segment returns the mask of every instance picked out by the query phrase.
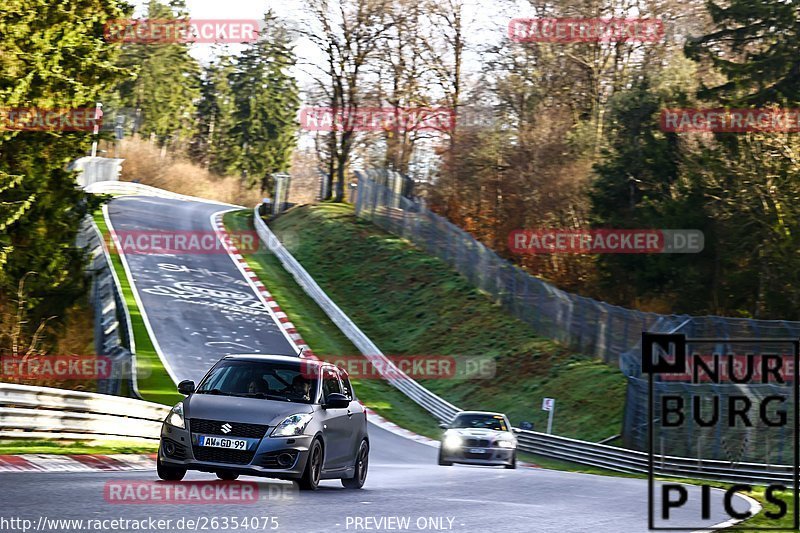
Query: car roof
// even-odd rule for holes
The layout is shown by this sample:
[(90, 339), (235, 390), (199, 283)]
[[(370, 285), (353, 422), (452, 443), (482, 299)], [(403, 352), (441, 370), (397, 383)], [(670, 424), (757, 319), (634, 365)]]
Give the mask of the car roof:
[(303, 358), (296, 355), (259, 354), (230, 354), (223, 357), (223, 359), (234, 360), (257, 361), (291, 362), (299, 362), (301, 361), (307, 364), (318, 364), (319, 362), (313, 359)]
[(456, 414), (456, 416), (463, 415), (481, 415), (496, 416), (500, 416), (505, 417), (504, 413), (495, 412), (479, 411), (462, 411)]
[(265, 361), (289, 363), (302, 361), (304, 365), (316, 366), (317, 367), (324, 365), (333, 366), (337, 368), (343, 373), (347, 375), (346, 371), (327, 361), (309, 358), (305, 358), (295, 355), (260, 354), (229, 354), (222, 358), (226, 360), (253, 361)]

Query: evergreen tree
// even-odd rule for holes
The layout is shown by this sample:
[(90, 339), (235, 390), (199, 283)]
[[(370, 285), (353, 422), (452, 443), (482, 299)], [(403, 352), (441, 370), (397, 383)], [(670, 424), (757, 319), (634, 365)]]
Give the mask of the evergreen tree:
[(699, 93), (702, 98), (719, 98), (725, 103), (733, 105), (760, 106), (771, 103), (788, 103), (792, 105), (800, 103), (800, 3), (795, 0), (731, 0), (724, 6), (709, 1), (708, 7), (716, 28), (710, 33), (686, 44), (687, 56), (695, 60), (708, 59), (727, 78), (726, 82), (714, 87), (707, 87)]
[[(76, 185), (74, 175), (65, 169), (68, 163), (86, 152), (91, 144), (91, 132), (75, 132), (17, 131), (0, 129), (0, 280), (0, 304), (6, 304), (17, 292), (19, 281), (30, 272), (25, 283), (27, 305), (31, 309), (29, 325), (36, 327), (43, 316), (61, 315), (84, 291), (83, 279), (84, 251), (75, 248), (74, 243), (80, 220), (96, 205), (97, 200), (88, 197)], [(125, 14), (116, 0), (82, 0), (56, 6), (47, 0), (5, 0), (0, 7), (0, 108), (30, 107), (70, 109), (94, 106), (100, 94), (119, 78), (121, 72), (116, 63), (116, 48), (103, 40), (104, 26), (107, 20), (123, 18)]]
[[(178, 144), (189, 140), (194, 129), (195, 103), (200, 95), (200, 65), (189, 53), (189, 43), (156, 44), (152, 43), (125, 43), (123, 47), (122, 65), (134, 73), (131, 77), (119, 86), (119, 99), (122, 106), (135, 109), (140, 121), (139, 133), (144, 137), (155, 136), (159, 145)], [(171, 20), (186, 16), (183, 1), (173, 1), (168, 6), (156, 0), (150, 0), (147, 12), (148, 19)]]
[[(715, 267), (720, 273), (720, 301), (723, 306), (745, 315), (763, 318), (797, 319), (800, 315), (800, 288), (796, 266), (800, 236), (796, 229), (800, 223), (800, 210), (796, 207), (800, 186), (798, 182), (800, 143), (793, 134), (751, 132), (742, 134), (716, 133), (713, 141), (686, 155), (686, 169), (703, 180), (709, 207), (717, 222), (720, 253)], [(798, 106), (800, 99), (800, 4), (794, 0), (730, 0), (724, 7), (713, 2), (708, 3), (709, 12), (716, 26), (713, 31), (686, 45), (687, 56), (701, 63), (708, 62), (726, 77), (726, 82), (699, 90), (698, 97), (711, 100), (710, 108), (719, 103), (732, 107)]]
[(299, 107), (299, 95), (296, 81), (287, 71), (295, 62), (288, 35), (272, 12), (265, 14), (265, 31), (260, 35), (258, 41), (249, 46), (241, 55), (231, 81), (235, 104), (234, 123), (230, 131), (231, 138), (235, 144), (235, 158), (227, 167), (228, 172), (237, 172), (244, 176), (248, 187), (259, 186), (261, 191), (269, 190), (271, 173), (288, 171), (292, 152), (296, 144), (297, 114)]
[(702, 254), (606, 254), (600, 257), (597, 264), (603, 290), (602, 296), (617, 303), (629, 304), (637, 299), (650, 300), (663, 298), (679, 312), (704, 312), (710, 308), (708, 288), (711, 284), (713, 254), (712, 221), (708, 212), (700, 180), (688, 178), (683, 168), (683, 148), (677, 134), (659, 131), (660, 110), (681, 101), (685, 106), (687, 94), (667, 94), (651, 86), (646, 78), (635, 87), (616, 97), (610, 117), (614, 127), (609, 149), (604, 152), (602, 162), (595, 166), (595, 177), (590, 194), (593, 226), (604, 228), (655, 229), (701, 229), (706, 235), (706, 248)]
[(224, 175), (234, 164), (236, 151), (234, 142), (230, 134), (234, 126), (235, 104), (231, 83), (236, 66), (231, 56), (226, 56), (206, 67), (201, 87), (201, 98), (197, 106), (197, 129), (189, 152), (192, 159), (202, 164), (214, 172)]

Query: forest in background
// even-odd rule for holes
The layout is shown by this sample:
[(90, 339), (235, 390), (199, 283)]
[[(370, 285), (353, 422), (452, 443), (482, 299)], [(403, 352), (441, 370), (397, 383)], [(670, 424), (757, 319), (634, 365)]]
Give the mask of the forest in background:
[[(552, 18), (607, 18), (629, 14), (662, 20), (666, 32), (658, 42), (519, 43), (508, 38), (507, 22), (518, 15), (515, 2), (499, 0), (489, 19), (462, 0), (303, 0), (304, 21), (284, 21), (270, 11), (264, 15), (264, 33), (238, 53), (222, 51), (204, 64), (192, 57), (189, 44), (118, 44), (103, 39), (106, 22), (133, 16), (133, 7), (117, 0), (77, 0), (55, 6), (46, 0), (7, 0), (0, 9), (0, 107), (79, 108), (103, 102), (108, 118), (126, 112), (126, 132), (171, 156), (187, 159), (208, 173), (239, 181), (229, 194), (257, 194), (270, 190), (272, 173), (290, 171), (298, 158), (328, 177), (329, 200), (342, 200), (354, 168), (390, 168), (411, 176), (429, 206), (505, 256), (564, 289), (627, 306), (656, 311), (800, 320), (799, 246), (800, 242), (800, 141), (791, 133), (670, 133), (658, 127), (663, 108), (800, 108), (800, 5), (794, 1), (613, 0), (604, 2), (569, 0), (529, 5), (532, 16)], [(87, 132), (0, 132), (0, 351), (26, 350), (45, 320), (45, 332), (64, 328), (63, 317), (85, 295), (82, 252), (73, 245), (79, 221), (99, 201), (79, 191), (65, 165), (88, 152), (93, 137)], [(522, 228), (694, 228), (705, 232), (705, 250), (697, 255), (513, 255), (506, 246), (510, 231)], [(455, 110), (455, 127), (446, 131), (411, 130), (302, 132), (297, 115), (303, 106), (408, 108), (439, 107)], [(162, 19), (188, 15), (183, 1), (149, 1), (145, 15)]]
[[(309, 0), (311, 38), (326, 58), (323, 81), (309, 94), (337, 109), (379, 105), (401, 108), (440, 107), (456, 110), (456, 127), (447, 131), (330, 132), (316, 135), (320, 164), (331, 176), (333, 198), (340, 197), (350, 166), (394, 169), (419, 180), (417, 189), (434, 209), (507, 258), (564, 289), (625, 306), (665, 313), (713, 314), (770, 319), (800, 320), (800, 281), (797, 268), (800, 246), (800, 143), (797, 133), (675, 133), (660, 129), (661, 111), (674, 108), (793, 109), (800, 105), (800, 2), (777, 0), (638, 0), (530, 2), (529, 17), (565, 19), (631, 17), (660, 20), (664, 36), (655, 42), (515, 42), (506, 35), (492, 43), (486, 35), (506, 31), (509, 20), (519, 15), (517, 2), (495, 2), (497, 20), (476, 19), (476, 12), (463, 0), (419, 1), (385, 0)], [(508, 248), (509, 233), (515, 229), (641, 228), (702, 230), (706, 248), (699, 254), (514, 255)]]

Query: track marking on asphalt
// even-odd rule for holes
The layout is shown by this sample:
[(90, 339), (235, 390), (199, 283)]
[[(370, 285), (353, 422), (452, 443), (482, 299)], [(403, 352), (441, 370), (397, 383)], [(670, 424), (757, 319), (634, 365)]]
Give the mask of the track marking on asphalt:
[[(280, 309), (266, 288), (235, 247), (222, 237), (228, 236), (221, 218), (227, 213), (237, 209), (226, 209), (215, 212), (210, 215), (209, 220), (217, 238), (225, 250), (228, 256), (242, 275), (252, 291), (262, 303), (278, 328), (296, 352), (295, 356), (301, 353), (301, 346), (310, 353), (309, 347), (296, 332), (294, 326)], [(286, 331), (292, 328), (292, 332)]]

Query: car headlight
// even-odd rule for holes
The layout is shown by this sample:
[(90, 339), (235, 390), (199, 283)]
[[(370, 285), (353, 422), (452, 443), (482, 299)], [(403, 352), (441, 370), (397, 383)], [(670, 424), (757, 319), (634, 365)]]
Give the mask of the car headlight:
[(456, 448), (462, 445), (462, 440), (460, 436), (454, 433), (450, 433), (445, 435), (443, 442), (444, 447), (449, 448)]
[(498, 441), (497, 442), (497, 446), (501, 448), (515, 448), (515, 442), (511, 440), (500, 440)]
[(271, 434), (271, 437), (287, 437), (301, 435), (305, 430), (312, 419), (312, 414), (295, 414), (287, 417), (279, 424), (276, 427)]
[(166, 423), (181, 429), (185, 429), (185, 425), (183, 407), (183, 403), (179, 401), (172, 409), (166, 419)]

